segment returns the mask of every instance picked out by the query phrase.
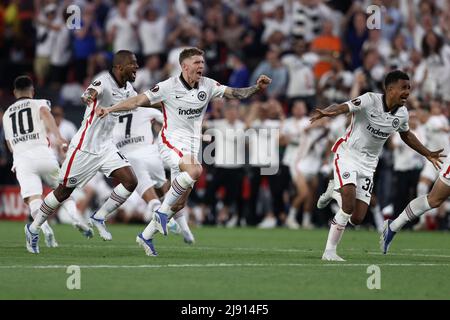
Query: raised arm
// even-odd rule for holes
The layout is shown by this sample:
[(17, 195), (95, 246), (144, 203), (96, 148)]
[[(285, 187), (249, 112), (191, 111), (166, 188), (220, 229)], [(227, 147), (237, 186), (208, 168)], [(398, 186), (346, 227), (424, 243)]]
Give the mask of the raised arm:
[(442, 149), (435, 151), (431, 151), (424, 146), (410, 130), (404, 132), (400, 132), (400, 137), (407, 145), (420, 154), (425, 157), (431, 162), (436, 169), (441, 169), (440, 163), (441, 165), (443, 161), (439, 158), (445, 157), (445, 155), (440, 153), (444, 150)]
[(312, 113), (312, 117), (311, 115), (310, 122), (312, 123), (322, 118), (327, 117), (334, 117), (341, 114), (347, 113), (351, 110), (350, 109), (347, 103), (337, 105), (335, 104), (331, 105), (324, 109), (315, 109)]
[(109, 108), (105, 108), (99, 107), (96, 111), (97, 115), (101, 118), (105, 117), (108, 113), (122, 111), (126, 111), (134, 109), (138, 107), (159, 107), (160, 105), (159, 103), (154, 105), (151, 104), (149, 98), (144, 93), (140, 94), (122, 101)]
[(270, 84), (272, 80), (270, 78), (265, 75), (261, 75), (257, 80), (256, 84), (250, 87), (242, 88), (235, 88), (227, 87), (224, 93), (225, 98), (236, 99), (245, 99), (262, 89), (265, 89)]

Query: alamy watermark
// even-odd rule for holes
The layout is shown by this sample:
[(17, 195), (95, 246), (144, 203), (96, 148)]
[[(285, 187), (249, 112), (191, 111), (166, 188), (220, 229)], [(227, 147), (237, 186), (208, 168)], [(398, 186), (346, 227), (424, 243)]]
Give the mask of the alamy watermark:
[(77, 30), (81, 29), (81, 8), (77, 5), (72, 5), (74, 4), (67, 6), (66, 13), (69, 15), (66, 21), (66, 25), (69, 30)]
[(366, 21), (366, 25), (369, 30), (377, 29), (381, 29), (381, 15), (382, 9), (380, 6), (376, 5), (371, 5), (367, 7), (366, 12), (368, 16)]
[(380, 290), (381, 288), (381, 270), (379, 266), (375, 265), (371, 265), (367, 267), (366, 273), (371, 275), (367, 278), (366, 286), (367, 285), (368, 290), (375, 290), (373, 289)]
[(75, 265), (71, 265), (67, 267), (66, 273), (70, 275), (67, 279), (66, 282), (66, 286), (68, 290), (80, 290), (81, 288), (81, 270), (79, 266)]

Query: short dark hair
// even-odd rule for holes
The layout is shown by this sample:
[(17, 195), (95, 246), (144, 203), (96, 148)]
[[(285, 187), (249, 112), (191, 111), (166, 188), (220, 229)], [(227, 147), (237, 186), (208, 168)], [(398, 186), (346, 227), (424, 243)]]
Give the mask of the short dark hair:
[(200, 49), (193, 47), (191, 48), (187, 48), (182, 51), (179, 56), (179, 60), (180, 66), (184, 60), (189, 58), (193, 56), (198, 56), (196, 55), (202, 56), (204, 55), (204, 51)]
[(384, 82), (384, 86), (386, 90), (389, 85), (390, 85), (397, 82), (399, 80), (410, 80), (408, 74), (400, 70), (396, 70), (389, 72), (386, 76)]
[(127, 50), (120, 50), (116, 52), (113, 57), (113, 67), (121, 65), (123, 65), (129, 62), (129, 58), (135, 54), (131, 51)]
[(14, 89), (17, 90), (24, 90), (32, 88), (34, 86), (32, 80), (29, 76), (23, 75), (15, 78), (14, 83)]

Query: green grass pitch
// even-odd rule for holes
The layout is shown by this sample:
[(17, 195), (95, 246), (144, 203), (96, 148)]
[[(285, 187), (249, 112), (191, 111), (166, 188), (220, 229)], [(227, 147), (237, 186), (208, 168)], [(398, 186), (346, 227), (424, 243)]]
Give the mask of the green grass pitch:
[[(346, 230), (338, 253), (348, 261), (341, 264), (320, 261), (328, 230), (296, 231), (284, 229), (264, 230), (249, 228), (197, 228), (193, 230), (197, 241), (194, 247), (184, 244), (181, 237), (172, 234), (165, 238), (158, 234), (155, 243), (159, 257), (147, 257), (135, 241), (136, 234), (144, 228), (140, 225), (110, 225), (114, 241), (104, 242), (97, 236), (90, 240), (84, 239), (72, 226), (62, 225), (53, 226), (60, 246), (56, 248), (46, 248), (42, 235), (40, 240), (41, 254), (33, 255), (26, 252), (23, 228), (23, 223), (1, 221), (0, 226), (0, 299), (156, 299), (160, 300), (181, 299), (253, 299), (257, 300), (280, 299), (450, 299), (450, 234), (438, 232), (403, 232), (395, 239), (390, 254), (385, 256), (380, 254), (378, 246), (378, 234), (373, 231)], [(81, 272), (81, 290), (68, 290), (66, 284), (69, 275), (66, 268), (70, 265), (79, 265)], [(377, 265), (380, 269), (380, 289), (369, 290), (367, 286), (368, 278), (372, 275), (366, 272), (369, 265)]]

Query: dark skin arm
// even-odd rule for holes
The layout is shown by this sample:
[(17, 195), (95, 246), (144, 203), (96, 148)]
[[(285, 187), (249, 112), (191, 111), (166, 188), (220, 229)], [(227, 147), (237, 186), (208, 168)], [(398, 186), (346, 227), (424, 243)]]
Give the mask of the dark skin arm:
[(400, 133), (401, 139), (411, 148), (423, 156), (427, 158), (433, 165), (437, 169), (441, 169), (440, 165), (443, 161), (439, 158), (445, 157), (445, 155), (440, 153), (444, 150), (442, 149), (435, 151), (431, 151), (424, 146), (410, 130)]

